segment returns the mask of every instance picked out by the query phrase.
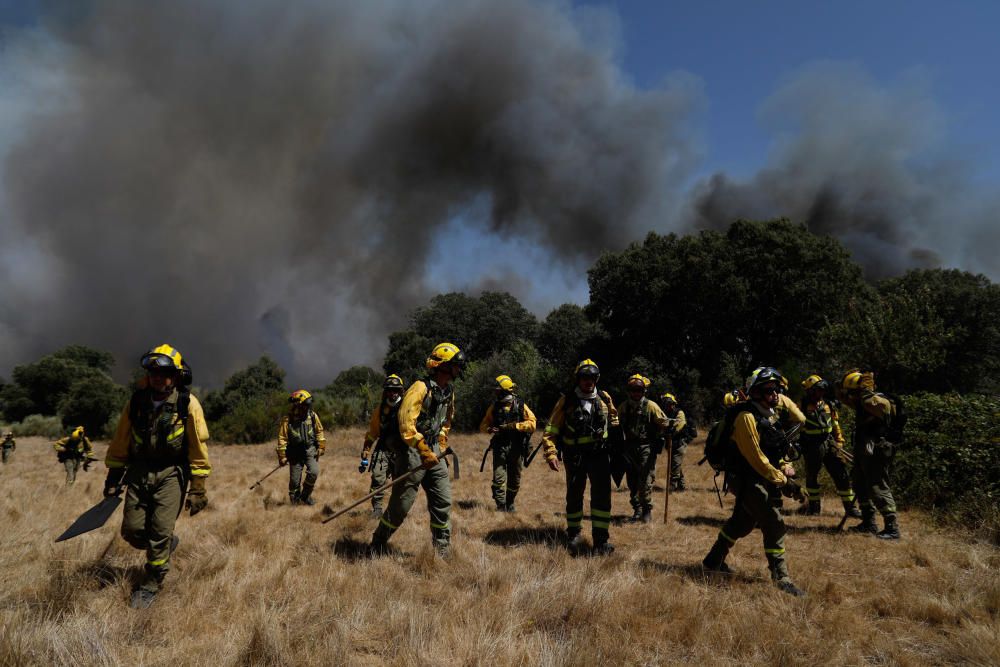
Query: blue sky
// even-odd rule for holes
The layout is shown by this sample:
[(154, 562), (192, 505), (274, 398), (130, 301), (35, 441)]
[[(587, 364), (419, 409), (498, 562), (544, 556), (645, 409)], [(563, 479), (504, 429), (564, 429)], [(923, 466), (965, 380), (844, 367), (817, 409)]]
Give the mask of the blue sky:
[(705, 123), (707, 146), (705, 171), (725, 170), (743, 176), (763, 163), (770, 137), (755, 118), (759, 105), (791, 74), (807, 63), (826, 60), (859, 63), (880, 82), (890, 83), (917, 69), (929, 78), (933, 95), (949, 120), (950, 140), (967, 151), (983, 179), (994, 180), (1000, 175), (1000, 89), (997, 67), (1000, 62), (1000, 2), (981, 0), (946, 2), (926, 0), (898, 0), (819, 2), (799, 0), (677, 2), (630, 0), (586, 3), (613, 8), (621, 19), (623, 65), (641, 88), (653, 85), (673, 70), (686, 70), (702, 79), (709, 108)]

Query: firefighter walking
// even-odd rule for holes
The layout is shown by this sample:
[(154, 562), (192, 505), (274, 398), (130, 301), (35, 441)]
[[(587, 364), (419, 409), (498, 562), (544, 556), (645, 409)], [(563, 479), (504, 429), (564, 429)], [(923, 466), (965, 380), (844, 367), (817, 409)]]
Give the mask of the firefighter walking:
[(85, 471), (89, 469), (91, 462), (95, 460), (91, 440), (86, 436), (84, 426), (77, 426), (69, 435), (55, 442), (53, 446), (57, 454), (58, 461), (63, 464), (66, 474), (66, 485), (71, 485), (75, 483), (78, 470), (82, 467)]
[(445, 558), (449, 555), (451, 531), (450, 527), (451, 493), (449, 471), (443, 456), (448, 451), (448, 439), (455, 408), (454, 386), (453, 381), (459, 377), (465, 365), (465, 356), (458, 347), (450, 343), (441, 343), (434, 348), (425, 363), (429, 376), (412, 384), (404, 395), (398, 414), (400, 435), (404, 445), (394, 463), (393, 477), (398, 477), (418, 466), (423, 468), (393, 487), (388, 506), (373, 534), (370, 549), (375, 555), (387, 552), (387, 542), (403, 523), (421, 487), (426, 492), (433, 546), (438, 555)]
[(626, 387), (627, 399), (620, 408), (620, 420), (625, 439), (626, 479), (630, 494), (630, 503), (633, 509), (632, 522), (651, 523), (653, 486), (655, 474), (656, 448), (661, 436), (668, 427), (668, 419), (658, 404), (645, 396), (651, 380), (639, 374), (634, 374), (628, 380)]
[(146, 551), (146, 562), (142, 579), (132, 592), (131, 607), (144, 609), (152, 604), (170, 567), (170, 557), (180, 541), (174, 533), (175, 522), (184, 505), (192, 517), (207, 506), (206, 480), (211, 471), (206, 444), (209, 435), (202, 408), (197, 398), (190, 393), (191, 371), (179, 352), (165, 343), (153, 349), (141, 358), (140, 365), (147, 372), (121, 413), (117, 429), (108, 449), (105, 462), (109, 469), (104, 490), (106, 497), (120, 494), (124, 485), (126, 494), (121, 535), (131, 546)]
[[(379, 408), (372, 414), (363, 444), (359, 469), (359, 473), (370, 471), (371, 476), (370, 493), (386, 483), (393, 470), (393, 463), (396, 456), (400, 455), (403, 444), (399, 434), (398, 414), (404, 388), (402, 380), (398, 375), (392, 374), (387, 377), (383, 385), (383, 390)], [(382, 515), (385, 490), (372, 497), (372, 513), (377, 516)]]
[(291, 393), (289, 397), (289, 412), (281, 418), (276, 449), (279, 466), (289, 465), (289, 500), (291, 504), (315, 505), (315, 500), (311, 497), (320, 472), (318, 460), (325, 452), (325, 438), (323, 426), (317, 414), (312, 410), (313, 400), (312, 394), (302, 388)]
[(819, 483), (819, 474), (825, 467), (834, 483), (846, 514), (851, 517), (861, 518), (861, 514), (855, 505), (855, 494), (852, 487), (844, 450), (844, 439), (836, 406), (826, 399), (830, 384), (818, 375), (813, 374), (800, 383), (805, 393), (802, 400), (802, 411), (806, 419), (799, 440), (806, 469), (806, 483), (804, 491), (808, 502), (806, 513), (810, 515), (819, 515), (821, 511), (821, 491)]
[(492, 495), (498, 512), (516, 512), (515, 499), (519, 490), (527, 444), (536, 427), (536, 418), (525, 402), (516, 395), (516, 383), (507, 375), (500, 375), (495, 380), (494, 394), (496, 400), (489, 406), (480, 426), (480, 432), (492, 435), (490, 446), (493, 456)]
[(582, 522), (584, 517), (584, 496), (588, 480), (590, 484), (590, 514), (594, 555), (609, 555), (615, 550), (609, 539), (609, 528), (611, 517), (611, 473), (609, 429), (619, 424), (618, 413), (609, 394), (596, 388), (601, 373), (596, 363), (588, 358), (578, 364), (575, 371), (576, 386), (556, 402), (543, 436), (546, 460), (552, 470), (559, 471), (558, 453), (561, 449), (566, 469), (566, 513), (568, 545), (571, 553), (578, 554), (583, 552)]

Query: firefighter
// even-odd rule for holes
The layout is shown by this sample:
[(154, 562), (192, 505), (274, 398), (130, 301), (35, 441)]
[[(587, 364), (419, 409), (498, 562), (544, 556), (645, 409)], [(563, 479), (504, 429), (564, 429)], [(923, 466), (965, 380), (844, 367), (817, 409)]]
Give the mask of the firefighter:
[[(844, 403), (855, 410), (855, 430), (853, 440), (853, 480), (861, 509), (862, 521), (850, 530), (864, 534), (876, 534), (880, 538), (888, 540), (900, 540), (900, 531), (897, 517), (897, 510), (890, 486), (889, 474), (896, 446), (890, 439), (890, 431), (897, 413), (897, 406), (889, 397), (875, 391), (874, 373), (854, 370), (847, 373), (840, 384), (845, 397)], [(883, 518), (885, 528), (878, 532), (875, 516), (876, 508)]]
[(536, 427), (536, 418), (525, 402), (516, 395), (516, 383), (507, 375), (501, 375), (495, 378), (494, 399), (480, 424), (480, 432), (492, 435), (490, 447), (493, 453), (493, 466), (492, 495), (498, 512), (516, 512), (515, 499), (519, 490), (526, 448)]
[(109, 469), (104, 490), (105, 497), (120, 495), (124, 484), (126, 495), (121, 533), (124, 539), (135, 548), (146, 550), (147, 559), (142, 579), (132, 592), (131, 607), (141, 609), (148, 608), (154, 600), (170, 567), (170, 558), (179, 541), (174, 532), (175, 521), (184, 505), (193, 517), (207, 506), (206, 480), (211, 471), (206, 442), (209, 436), (202, 408), (198, 400), (190, 391), (192, 377), (190, 369), (176, 349), (165, 343), (154, 348), (141, 358), (140, 365), (147, 372), (121, 413), (116, 432), (109, 446), (105, 461)]
[(16, 452), (16, 442), (12, 431), (8, 431), (4, 434), (4, 438), (1, 446), (2, 450), (2, 463), (7, 464), (10, 460), (15, 450)]
[[(399, 434), (398, 413), (404, 388), (402, 379), (398, 375), (392, 374), (387, 377), (384, 383), (380, 406), (372, 415), (362, 448), (359, 474), (370, 470), (371, 476), (370, 493), (385, 484), (393, 469), (393, 462), (396, 456), (400, 454), (403, 444)], [(383, 510), (384, 490), (372, 498), (372, 514), (379, 517)]]
[(393, 487), (388, 506), (373, 534), (370, 549), (375, 555), (387, 552), (387, 542), (404, 521), (421, 487), (426, 492), (433, 546), (437, 554), (445, 559), (449, 554), (451, 532), (450, 528), (451, 490), (448, 468), (442, 456), (448, 451), (448, 438), (455, 409), (454, 380), (460, 376), (465, 364), (465, 354), (455, 345), (447, 342), (436, 345), (426, 361), (428, 376), (411, 384), (404, 395), (398, 414), (399, 433), (405, 445), (395, 461), (393, 473), (395, 478), (419, 466), (424, 468)]
[(778, 489), (787, 494), (800, 494), (797, 485), (791, 480), (795, 472), (791, 465), (780, 463), (787, 446), (775, 409), (781, 389), (781, 375), (771, 367), (760, 367), (747, 380), (749, 400), (728, 410), (722, 435), (730, 453), (726, 456), (726, 485), (736, 496), (733, 513), (721, 530), (713, 546), (702, 562), (706, 570), (727, 573), (733, 572), (724, 561), (735, 542), (759, 527), (763, 535), (764, 549), (772, 579), (782, 591), (797, 596), (805, 595), (791, 580), (786, 563), (784, 546), (786, 529), (780, 512), (771, 501), (771, 490)]
[(836, 405), (826, 399), (830, 383), (814, 373), (801, 383), (804, 393), (801, 406), (806, 419), (799, 441), (806, 467), (806, 485), (804, 491), (808, 502), (807, 515), (818, 515), (821, 511), (821, 492), (818, 476), (825, 466), (836, 487), (846, 514), (851, 517), (861, 518), (861, 514), (855, 505), (855, 497), (846, 463), (843, 437)]
[(633, 513), (630, 522), (651, 523), (652, 497), (657, 449), (662, 443), (661, 437), (668, 427), (668, 419), (658, 404), (645, 396), (651, 381), (638, 373), (628, 379), (626, 387), (627, 399), (621, 407), (619, 416), (625, 440), (626, 476)]
[(53, 445), (60, 463), (64, 465), (66, 476), (66, 486), (71, 485), (75, 482), (77, 473), (81, 466), (87, 471), (92, 461), (96, 460), (91, 442), (87, 437), (83, 426), (77, 426), (69, 435), (57, 441)]
[(615, 550), (609, 539), (609, 528), (611, 516), (611, 473), (609, 428), (619, 425), (618, 413), (609, 394), (596, 388), (601, 373), (596, 363), (588, 358), (578, 364), (575, 371), (576, 386), (556, 402), (543, 436), (546, 461), (552, 470), (559, 471), (558, 452), (562, 453), (566, 468), (566, 509), (568, 546), (572, 554), (582, 554), (584, 545), (581, 529), (583, 517), (584, 495), (588, 479), (591, 486), (591, 521), (594, 555), (609, 555)]
[[(291, 393), (288, 399), (289, 405), (289, 412), (281, 418), (276, 449), (279, 466), (289, 465), (290, 470), (289, 485), (289, 498), (290, 504), (316, 505), (312, 495), (320, 470), (318, 460), (325, 452), (326, 441), (322, 424), (317, 414), (312, 410), (313, 400), (311, 393), (302, 388)], [(301, 480), (305, 471), (305, 480)]]
[(683, 491), (687, 489), (682, 466), (687, 445), (693, 437), (693, 427), (689, 427), (685, 413), (681, 409), (675, 396), (671, 393), (664, 393), (661, 398), (664, 412), (669, 422), (667, 433), (670, 439), (671, 449), (670, 483), (673, 491)]

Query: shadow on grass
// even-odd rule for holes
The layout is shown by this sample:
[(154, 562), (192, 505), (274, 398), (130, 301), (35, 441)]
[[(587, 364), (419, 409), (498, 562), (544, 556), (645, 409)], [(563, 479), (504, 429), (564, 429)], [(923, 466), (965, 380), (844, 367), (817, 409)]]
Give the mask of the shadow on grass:
[(119, 581), (124, 580), (132, 587), (136, 585), (141, 581), (144, 569), (140, 566), (129, 566), (125, 567), (113, 565), (103, 561), (97, 561), (81, 568), (81, 574), (95, 581), (101, 590), (115, 584)]
[(544, 545), (554, 549), (564, 549), (566, 541), (565, 532), (559, 528), (551, 527), (538, 528), (534, 527), (511, 527), (509, 528), (500, 528), (489, 531), (484, 538), (484, 542), (489, 545), (509, 547), (536, 544)]
[(372, 560), (380, 557), (403, 556), (410, 555), (390, 544), (386, 546), (384, 551), (380, 553), (372, 553), (369, 548), (369, 543), (361, 541), (348, 537), (344, 537), (331, 544), (331, 550), (336, 557), (351, 562), (356, 562)]
[(679, 517), (675, 520), (680, 524), (690, 526), (703, 526), (722, 527), (727, 519), (715, 517), (710, 517), (702, 515), (690, 515), (688, 516)]
[(743, 583), (761, 583), (761, 578), (738, 573), (726, 574), (704, 570), (700, 562), (678, 565), (664, 563), (647, 559), (643, 559), (638, 562), (640, 568), (663, 574), (672, 574), (702, 584), (724, 584), (736, 582)]
[(455, 503), (457, 507), (463, 510), (472, 510), (482, 508), (490, 508), (487, 504), (477, 499), (470, 499), (466, 500), (459, 500)]

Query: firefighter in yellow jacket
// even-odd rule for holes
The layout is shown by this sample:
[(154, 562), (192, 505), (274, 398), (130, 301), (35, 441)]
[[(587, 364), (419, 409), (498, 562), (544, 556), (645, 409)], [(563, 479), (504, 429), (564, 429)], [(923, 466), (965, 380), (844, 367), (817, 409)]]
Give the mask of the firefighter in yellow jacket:
[(493, 469), (492, 492), (497, 512), (515, 512), (515, 497), (519, 490), (526, 448), (531, 435), (536, 430), (536, 418), (525, 402), (516, 395), (516, 385), (509, 375), (501, 375), (495, 378), (496, 384), (494, 388), (495, 400), (489, 407), (480, 425), (480, 432), (492, 435), (490, 447), (493, 453)]
[(207, 506), (206, 480), (211, 471), (206, 443), (209, 436), (202, 408), (197, 398), (190, 393), (191, 371), (179, 352), (168, 344), (155, 347), (143, 356), (140, 363), (147, 374), (122, 410), (116, 432), (109, 446), (105, 462), (109, 469), (104, 490), (105, 497), (119, 495), (124, 484), (126, 495), (121, 534), (132, 547), (146, 550), (146, 563), (143, 577), (132, 593), (131, 604), (133, 608), (147, 608), (154, 600), (169, 569), (170, 558), (179, 541), (174, 532), (175, 522), (184, 504), (192, 517)]
[(465, 364), (465, 356), (458, 347), (450, 343), (440, 343), (432, 351), (426, 361), (428, 376), (413, 383), (405, 393), (398, 414), (400, 435), (406, 446), (394, 462), (394, 477), (398, 477), (419, 465), (422, 469), (393, 486), (388, 506), (373, 534), (370, 550), (375, 555), (387, 552), (387, 542), (405, 519), (421, 487), (426, 492), (433, 546), (440, 557), (447, 557), (450, 549), (450, 535), (451, 488), (448, 468), (443, 456), (448, 450), (448, 438), (455, 409), (453, 381), (459, 377)]
[[(862, 522), (850, 530), (864, 534), (876, 534), (880, 539), (897, 540), (901, 536), (897, 516), (897, 509), (890, 486), (890, 471), (897, 444), (890, 437), (890, 427), (896, 414), (896, 405), (886, 396), (875, 389), (874, 373), (854, 370), (847, 373), (842, 382), (842, 390), (845, 396), (845, 404), (855, 410), (855, 430), (853, 440), (853, 479), (861, 508)], [(884, 519), (883, 531), (878, 531), (874, 516), (877, 509)]]
[[(399, 434), (398, 415), (404, 387), (402, 379), (398, 375), (392, 374), (387, 377), (384, 383), (379, 409), (373, 412), (363, 444), (359, 469), (360, 474), (370, 470), (371, 476), (370, 493), (384, 485), (393, 470), (393, 462), (397, 455), (402, 455), (403, 442)], [(385, 490), (372, 497), (373, 514), (380, 516), (383, 510), (382, 504), (385, 494)]]
[(802, 400), (802, 410), (806, 418), (799, 441), (806, 467), (806, 485), (804, 490), (808, 503), (807, 514), (818, 515), (821, 510), (821, 490), (819, 484), (819, 474), (825, 466), (838, 492), (847, 516), (861, 518), (861, 514), (855, 506), (855, 495), (853, 490), (844, 452), (844, 437), (841, 429), (837, 407), (826, 398), (830, 383), (814, 373), (801, 383), (805, 393)]
[(85, 471), (89, 469), (90, 463), (95, 460), (91, 441), (86, 437), (84, 426), (77, 426), (69, 435), (55, 442), (54, 446), (59, 462), (63, 464), (66, 472), (66, 485), (72, 485), (75, 481), (78, 470), (82, 466)]
[(657, 450), (663, 434), (668, 429), (668, 420), (660, 406), (645, 395), (651, 381), (640, 374), (634, 374), (628, 379), (626, 387), (627, 400), (621, 405), (619, 416), (625, 440), (626, 476), (633, 513), (630, 522), (651, 523), (652, 497)]
[[(311, 393), (300, 388), (289, 395), (289, 412), (283, 416), (279, 425), (277, 451), (279, 466), (290, 465), (289, 490), (289, 499), (291, 504), (315, 505), (312, 493), (320, 472), (318, 460), (325, 452), (325, 438), (323, 426), (318, 416), (312, 409), (313, 399)], [(305, 471), (305, 481), (301, 480)]]
[(669, 481), (672, 490), (680, 492), (687, 489), (683, 471), (683, 461), (687, 445), (691, 437), (689, 433), (694, 433), (693, 429), (688, 429), (687, 417), (680, 407), (676, 398), (673, 393), (666, 393), (661, 396), (661, 402), (665, 416), (669, 421), (667, 433), (671, 450)]
[(16, 443), (13, 431), (8, 431), (4, 434), (4, 438), (0, 449), (2, 449), (2, 463), (7, 464), (10, 460), (15, 450), (16, 452)]
[(567, 535), (571, 553), (580, 554), (584, 546), (581, 529), (583, 520), (584, 496), (588, 479), (591, 486), (591, 522), (594, 554), (601, 555), (611, 554), (615, 549), (609, 540), (609, 528), (611, 516), (611, 470), (609, 428), (619, 425), (618, 413), (609, 394), (596, 388), (601, 373), (596, 363), (588, 358), (576, 366), (576, 387), (557, 401), (543, 435), (546, 460), (552, 470), (559, 471), (558, 452), (561, 451), (566, 467), (566, 503)]
[(729, 449), (726, 459), (726, 485), (736, 495), (733, 513), (724, 525), (711, 549), (702, 562), (707, 570), (726, 573), (732, 572), (724, 561), (733, 545), (759, 526), (763, 535), (764, 549), (772, 578), (781, 590), (796, 596), (805, 595), (790, 579), (785, 558), (785, 525), (779, 510), (771, 501), (772, 491), (777, 489), (788, 494), (800, 494), (799, 488), (791, 480), (795, 471), (791, 465), (781, 463), (787, 448), (776, 411), (782, 376), (772, 367), (762, 367), (755, 370), (746, 383), (749, 399), (728, 410), (722, 436)]

